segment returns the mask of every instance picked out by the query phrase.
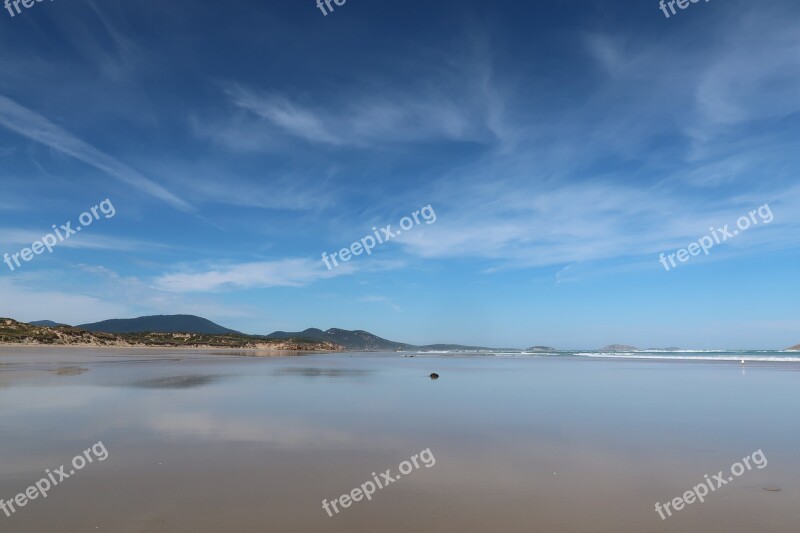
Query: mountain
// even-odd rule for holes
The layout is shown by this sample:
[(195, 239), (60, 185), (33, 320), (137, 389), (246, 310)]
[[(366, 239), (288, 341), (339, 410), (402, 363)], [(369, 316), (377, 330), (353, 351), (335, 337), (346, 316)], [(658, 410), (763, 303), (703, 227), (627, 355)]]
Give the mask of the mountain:
[(786, 349), (786, 350), (795, 351), (800, 351), (800, 344), (793, 346)]
[(67, 324), (56, 323), (56, 322), (48, 320), (43, 320), (39, 321), (36, 321), (30, 322), (31, 325), (38, 326), (54, 327), (63, 326), (67, 326)]
[(456, 344), (430, 344), (432, 345), (413, 346), (409, 345), (411, 349), (422, 351), (489, 351), (512, 352), (519, 351), (518, 349), (504, 348), (497, 348), (497, 349), (485, 347), (472, 346), (468, 346)]
[(332, 328), (325, 331), (315, 328), (311, 328), (298, 332), (291, 332), (277, 331), (265, 337), (269, 339), (301, 339), (322, 342), (329, 342), (342, 346), (346, 349), (356, 351), (455, 351), (459, 350), (470, 351), (483, 351), (490, 350), (490, 348), (452, 344), (415, 345), (387, 340), (363, 330), (347, 330), (336, 328)]
[(361, 330), (350, 331), (336, 328), (332, 328), (325, 331), (315, 328), (310, 328), (300, 332), (291, 332), (277, 331), (266, 336), (269, 339), (286, 339), (290, 338), (323, 342), (329, 342), (343, 346), (347, 349), (362, 351), (392, 351), (412, 349), (417, 348), (410, 345), (387, 340), (365, 331)]
[(599, 351), (609, 352), (624, 351), (635, 351), (639, 349), (633, 346), (617, 344), (614, 344), (603, 347)]
[[(93, 323), (79, 325), (71, 329), (94, 333), (102, 333), (126, 336), (125, 342), (153, 342), (157, 344), (175, 342), (174, 339), (154, 339), (160, 334), (187, 334), (211, 336), (231, 336), (224, 344), (284, 341), (310, 343), (356, 351), (489, 351), (491, 348), (450, 344), (414, 345), (388, 340), (363, 330), (348, 330), (332, 328), (325, 331), (315, 328), (311, 328), (297, 332), (276, 331), (268, 335), (248, 335), (226, 328), (199, 316), (189, 315), (158, 315), (126, 319), (114, 319)], [(50, 327), (56, 329), (60, 325), (50, 321), (43, 321), (31, 326)], [(148, 339), (127, 338), (137, 334)], [(186, 341), (177, 341), (178, 345), (184, 345)], [(196, 337), (191, 342), (201, 342)]]
[(78, 328), (92, 332), (119, 333), (184, 333), (207, 334), (230, 334), (241, 335), (241, 333), (221, 326), (204, 318), (192, 315), (157, 315), (153, 316), (145, 316), (132, 319), (114, 319), (75, 326)]
[(291, 332), (277, 331), (265, 336), (268, 338), (282, 339), (291, 338), (296, 338), (317, 339), (325, 337), (325, 332), (316, 328), (309, 328), (300, 332)]
[(126, 333), (91, 332), (84, 329), (69, 326), (49, 327), (20, 322), (6, 318), (0, 318), (0, 344), (27, 345), (51, 345), (139, 347), (143, 346), (173, 348), (181, 347), (202, 348), (228, 348), (262, 350), (301, 351), (320, 351), (324, 352), (341, 351), (343, 347), (327, 342), (320, 342), (291, 339), (269, 339), (237, 333), (213, 334), (182, 332), (178, 333), (160, 332)]

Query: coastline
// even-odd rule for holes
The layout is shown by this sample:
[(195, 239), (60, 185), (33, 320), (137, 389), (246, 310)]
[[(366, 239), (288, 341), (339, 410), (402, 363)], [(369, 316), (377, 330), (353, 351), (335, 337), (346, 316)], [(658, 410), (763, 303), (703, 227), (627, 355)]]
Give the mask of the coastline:
[(323, 341), (308, 341), (294, 338), (282, 339), (273, 339), (236, 333), (213, 334), (209, 333), (163, 332), (117, 333), (92, 332), (71, 326), (40, 326), (21, 322), (8, 318), (0, 318), (0, 346), (27, 346), (40, 347), (45, 346), (93, 348), (133, 348), (138, 347), (236, 350), (310, 352), (334, 352), (341, 351), (343, 347), (331, 342)]
[(0, 341), (0, 348), (46, 348), (58, 348), (112, 350), (136, 349), (151, 350), (176, 350), (180, 351), (195, 350), (227, 352), (234, 351), (262, 351), (299, 352), (320, 354), (329, 353), (346, 353), (346, 350), (326, 348), (313, 349), (294, 347), (303, 345), (287, 343), (278, 347), (267, 343), (260, 344), (253, 346), (225, 346), (203, 345), (184, 345), (178, 346), (166, 345), (124, 344), (116, 344), (108, 345), (92, 343), (70, 343), (66, 344), (46, 343), (14, 343)]

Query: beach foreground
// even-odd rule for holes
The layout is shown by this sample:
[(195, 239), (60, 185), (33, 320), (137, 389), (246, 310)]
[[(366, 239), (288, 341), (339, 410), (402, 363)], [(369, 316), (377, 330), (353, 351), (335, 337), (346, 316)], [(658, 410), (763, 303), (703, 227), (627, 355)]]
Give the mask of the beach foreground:
[[(426, 531), (507, 532), (795, 532), (800, 521), (800, 430), (795, 413), (800, 365), (793, 363), (739, 363), (710, 361), (607, 360), (572, 357), (488, 357), (457, 355), (338, 354), (260, 358), (249, 352), (1, 348), (0, 361), (0, 499), (9, 501), (58, 467), (101, 441), (107, 453), (50, 489), (46, 498), (31, 499), (8, 516), (0, 511), (2, 531), (33, 533), (59, 531), (168, 532), (374, 532)], [(720, 471), (728, 478), (732, 465), (760, 450), (765, 460), (663, 520), (654, 506), (680, 497)], [(322, 507), (377, 478), (389, 468), (396, 479), (364, 500), (341, 503), (336, 514)], [(427, 450), (407, 475), (397, 478), (398, 465)]]

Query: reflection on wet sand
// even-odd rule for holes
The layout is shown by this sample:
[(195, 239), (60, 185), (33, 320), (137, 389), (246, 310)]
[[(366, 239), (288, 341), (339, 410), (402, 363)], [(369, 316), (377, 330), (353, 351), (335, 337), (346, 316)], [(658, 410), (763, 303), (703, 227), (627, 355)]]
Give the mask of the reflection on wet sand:
[[(102, 440), (114, 453), (101, 469), (84, 470), (79, 479), (9, 520), (0, 515), (3, 530), (12, 533), (49, 533), (53, 531), (111, 531), (115, 533), (202, 533), (268, 531), (356, 533), (422, 531), (449, 533), (527, 532), (667, 533), (673, 531), (796, 533), (800, 510), (795, 504), (800, 494), (800, 426), (785, 422), (794, 419), (798, 373), (778, 365), (751, 365), (744, 377), (737, 365), (549, 358), (521, 359), (459, 356), (406, 358), (392, 354), (346, 354), (264, 358), (232, 356), (218, 352), (122, 351), (0, 351), (0, 498), (15, 497), (47, 468), (68, 461), (82, 445)], [(704, 475), (755, 449), (763, 449), (771, 464), (662, 523), (653, 503), (683, 492)], [(371, 501), (330, 518), (320, 506), (323, 499), (349, 491), (378, 472), (427, 447), (436, 450), (436, 469), (423, 469), (378, 493)], [(444, 377), (433, 384), (428, 377), (433, 369)]]
[(372, 370), (360, 369), (325, 368), (307, 367), (288, 367), (275, 370), (274, 375), (279, 376), (292, 376), (315, 377), (329, 377), (333, 378), (342, 377), (364, 377), (374, 372)]
[(63, 367), (59, 367), (51, 371), (55, 374), (61, 376), (71, 376), (80, 375), (84, 373), (89, 371), (89, 369), (81, 367), (73, 366), (67, 366)]
[(204, 386), (219, 380), (222, 377), (218, 375), (184, 375), (180, 376), (172, 376), (149, 379), (135, 382), (130, 385), (134, 387), (158, 389), (185, 389)]

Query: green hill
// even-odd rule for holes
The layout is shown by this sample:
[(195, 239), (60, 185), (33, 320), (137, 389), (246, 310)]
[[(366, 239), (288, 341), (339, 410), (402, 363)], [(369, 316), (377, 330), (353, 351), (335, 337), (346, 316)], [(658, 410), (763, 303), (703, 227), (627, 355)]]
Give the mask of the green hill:
[(62, 324), (49, 320), (42, 320), (40, 321), (36, 321), (30, 322), (31, 325), (38, 326), (56, 327), (61, 326), (65, 326), (68, 324)]
[(334, 328), (325, 331), (315, 328), (310, 328), (299, 332), (291, 332), (277, 331), (268, 335), (267, 338), (274, 339), (282, 339), (291, 338), (330, 342), (343, 346), (347, 349), (362, 351), (392, 351), (414, 349), (411, 345), (387, 340), (362, 330), (352, 331)]
[(329, 342), (294, 339), (268, 339), (262, 336), (253, 336), (236, 333), (215, 334), (182, 332), (151, 332), (121, 333), (91, 332), (81, 328), (66, 326), (53, 327), (41, 326), (20, 322), (7, 318), (0, 318), (0, 344), (29, 345), (75, 345), (79, 346), (158, 347), (225, 348), (300, 351), (340, 351), (343, 347)]
[(332, 328), (325, 331), (317, 328), (311, 328), (298, 332), (291, 332), (277, 331), (268, 335), (267, 338), (277, 339), (292, 338), (334, 343), (340, 345), (349, 350), (358, 351), (455, 351), (459, 350), (470, 351), (481, 351), (490, 350), (489, 348), (451, 344), (414, 345), (387, 340), (363, 330), (347, 330), (336, 328)]
[(208, 334), (241, 334), (237, 331), (226, 328), (204, 318), (192, 315), (156, 315), (152, 316), (146, 316), (130, 319), (114, 319), (80, 325), (76, 327), (92, 332), (119, 333), (185, 333)]

